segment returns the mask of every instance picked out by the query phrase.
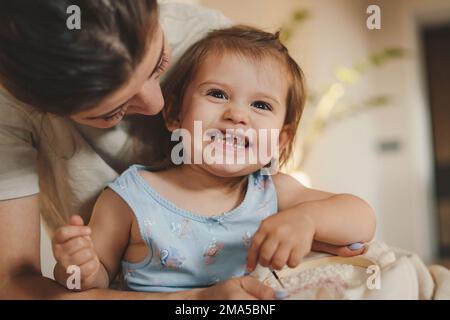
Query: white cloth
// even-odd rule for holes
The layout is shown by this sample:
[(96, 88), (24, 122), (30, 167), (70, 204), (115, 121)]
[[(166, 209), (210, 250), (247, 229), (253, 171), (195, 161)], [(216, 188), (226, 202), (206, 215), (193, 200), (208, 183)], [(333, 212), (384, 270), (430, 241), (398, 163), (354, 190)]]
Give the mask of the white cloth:
[[(88, 219), (95, 200), (103, 188), (124, 170), (136, 161), (131, 150), (133, 142), (129, 135), (130, 121), (125, 120), (119, 125), (111, 129), (97, 129), (77, 124), (67, 118), (40, 114), (10, 97), (4, 90), (0, 90), (0, 200), (19, 198), (39, 193), (41, 205), (41, 212), (51, 230), (64, 223), (70, 214), (80, 214)], [(204, 8), (183, 4), (169, 3), (160, 5), (160, 22), (172, 49), (174, 63), (178, 59), (188, 46), (200, 38), (209, 30), (229, 26), (231, 22), (219, 12)], [(145, 152), (152, 152), (150, 146)]]
[[(442, 266), (433, 266), (428, 269), (416, 254), (397, 248), (392, 248), (381, 242), (368, 243), (366, 253), (356, 258), (367, 261), (368, 265), (376, 266), (380, 286), (376, 286), (375, 276), (372, 281), (368, 278), (374, 275), (373, 269), (367, 272), (367, 267), (355, 267), (355, 258), (334, 257), (330, 259), (328, 254), (312, 253), (305, 258), (303, 264), (313, 266), (309, 268), (302, 267), (302, 263), (295, 269), (284, 269), (278, 272), (278, 276), (287, 283), (292, 276), (301, 279), (303, 283), (296, 283), (297, 287), (286, 287), (291, 294), (287, 299), (335, 299), (394, 300), (413, 300), (450, 299), (450, 271)], [(269, 285), (280, 290), (280, 286), (267, 268), (258, 267), (252, 275)], [(332, 266), (342, 266), (345, 260), (349, 262), (345, 266), (354, 268), (352, 273), (347, 267), (344, 272), (338, 267), (333, 270), (330, 266), (332, 261), (340, 261)], [(319, 274), (314, 274), (313, 269), (319, 270)], [(305, 274), (314, 279), (306, 279)]]

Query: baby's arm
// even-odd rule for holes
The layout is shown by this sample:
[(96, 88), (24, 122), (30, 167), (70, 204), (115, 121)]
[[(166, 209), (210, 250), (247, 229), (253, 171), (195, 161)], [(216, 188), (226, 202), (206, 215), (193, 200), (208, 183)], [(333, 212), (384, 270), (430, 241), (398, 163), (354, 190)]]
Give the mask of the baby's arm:
[(273, 180), (277, 190), (278, 204), (279, 211), (292, 210), (300, 212), (311, 217), (314, 222), (315, 228), (315, 234), (314, 239), (319, 241), (337, 245), (346, 245), (357, 242), (366, 242), (371, 240), (374, 236), (376, 225), (375, 213), (368, 203), (356, 196), (349, 194), (335, 194), (308, 188), (304, 186), (294, 178), (288, 175), (279, 173), (275, 176)]
[(283, 174), (276, 174), (273, 179), (277, 192), (279, 213), (263, 221), (254, 236), (248, 257), (248, 270), (253, 270), (257, 262), (264, 266), (271, 266), (276, 269), (281, 269), (286, 263), (290, 267), (294, 267), (300, 263), (302, 258), (311, 250), (311, 246), (314, 240), (330, 244), (342, 246), (357, 242), (365, 242), (371, 240), (375, 231), (375, 215), (371, 207), (364, 200), (349, 194), (334, 194), (307, 188), (290, 176)]
[(70, 265), (80, 266), (81, 276), (81, 290), (86, 290), (94, 288), (108, 288), (111, 281), (118, 272), (121, 258), (128, 243), (132, 220), (129, 207), (123, 202), (117, 194), (110, 189), (106, 189), (100, 196), (97, 201), (88, 227), (84, 226), (80, 217), (71, 217), (71, 224), (61, 227), (55, 234), (53, 241), (53, 250), (57, 263), (54, 270), (55, 279), (65, 287), (68, 275), (66, 271)]

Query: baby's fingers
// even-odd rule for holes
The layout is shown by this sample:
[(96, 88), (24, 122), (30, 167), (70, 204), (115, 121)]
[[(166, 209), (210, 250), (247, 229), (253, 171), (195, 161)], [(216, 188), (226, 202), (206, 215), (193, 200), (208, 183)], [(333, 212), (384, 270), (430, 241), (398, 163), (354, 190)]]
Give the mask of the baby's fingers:
[(279, 244), (279, 240), (273, 237), (267, 237), (263, 243), (260, 248), (259, 254), (258, 263), (264, 267), (269, 267), (274, 256), (278, 248)]
[(75, 226), (83, 226), (84, 224), (84, 222), (80, 215), (72, 215), (69, 219), (69, 224)]
[(300, 247), (296, 247), (291, 250), (287, 263), (288, 267), (293, 268), (297, 267), (301, 262), (306, 253), (303, 252)]
[(76, 237), (69, 240), (62, 244), (58, 244), (59, 248), (66, 254), (68, 255), (72, 255), (78, 251), (85, 248), (92, 248), (92, 240), (91, 242), (90, 237), (87, 236), (85, 237)]
[[(66, 261), (68, 257), (72, 257), (78, 252), (82, 250), (87, 249), (92, 250), (93, 247), (90, 238), (86, 236), (87, 237), (79, 237), (73, 238), (62, 244), (54, 243), (52, 247), (54, 256), (57, 261), (61, 263), (62, 261)], [(75, 263), (70, 263), (73, 264)]]
[(91, 248), (87, 248), (81, 250), (70, 256), (68, 256), (64, 257), (62, 262), (63, 266), (67, 269), (69, 266), (74, 265), (80, 267), (91, 260), (95, 260), (97, 258), (94, 252)]
[(77, 226), (67, 225), (58, 229), (55, 234), (53, 238), (53, 243), (57, 244), (61, 244), (71, 239), (76, 237), (80, 237), (89, 236), (91, 233), (91, 229), (87, 226)]
[(91, 283), (95, 278), (100, 267), (100, 263), (98, 259), (96, 257), (95, 259), (91, 259), (85, 263), (80, 266), (80, 271), (82, 282), (81, 284), (82, 288), (85, 287), (89, 287)]
[(264, 234), (260, 232), (256, 232), (252, 239), (251, 245), (249, 251), (247, 258), (247, 271), (251, 272), (252, 271), (256, 268), (256, 266), (261, 245), (264, 242), (265, 236)]
[(283, 268), (286, 264), (289, 258), (292, 247), (287, 243), (282, 243), (278, 248), (273, 257), (272, 256), (271, 265), (272, 269), (279, 270)]

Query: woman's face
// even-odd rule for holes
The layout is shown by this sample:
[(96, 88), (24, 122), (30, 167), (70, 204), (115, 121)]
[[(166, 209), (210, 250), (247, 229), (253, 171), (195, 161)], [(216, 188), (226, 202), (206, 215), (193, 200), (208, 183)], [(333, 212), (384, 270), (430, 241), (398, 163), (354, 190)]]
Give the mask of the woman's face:
[(133, 75), (127, 83), (107, 97), (93, 108), (72, 115), (70, 118), (79, 123), (90, 126), (100, 128), (109, 128), (118, 124), (126, 114), (132, 114), (154, 115), (162, 110), (164, 103), (160, 85), (160, 76), (167, 70), (170, 63), (170, 49), (167, 40), (160, 25), (156, 31), (156, 35), (142, 61), (137, 67)]

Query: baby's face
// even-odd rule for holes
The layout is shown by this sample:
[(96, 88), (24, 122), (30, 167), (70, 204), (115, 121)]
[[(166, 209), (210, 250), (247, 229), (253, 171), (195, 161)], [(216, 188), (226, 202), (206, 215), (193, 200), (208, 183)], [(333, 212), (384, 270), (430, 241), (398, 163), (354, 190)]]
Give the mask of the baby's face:
[(190, 156), (194, 163), (194, 158), (192, 154), (199, 151), (200, 145), (202, 150), (202, 161), (201, 166), (215, 175), (227, 177), (243, 176), (260, 169), (269, 162), (270, 157), (275, 156), (286, 143), (288, 139), (287, 129), (283, 127), (286, 111), (286, 101), (288, 86), (286, 73), (280, 63), (274, 59), (266, 58), (259, 62), (237, 55), (225, 53), (223, 55), (209, 54), (199, 66), (194, 78), (188, 86), (184, 97), (180, 119), (180, 127), (186, 129), (194, 138), (194, 121), (201, 121), (202, 131), (205, 140), (198, 144), (191, 143)]

